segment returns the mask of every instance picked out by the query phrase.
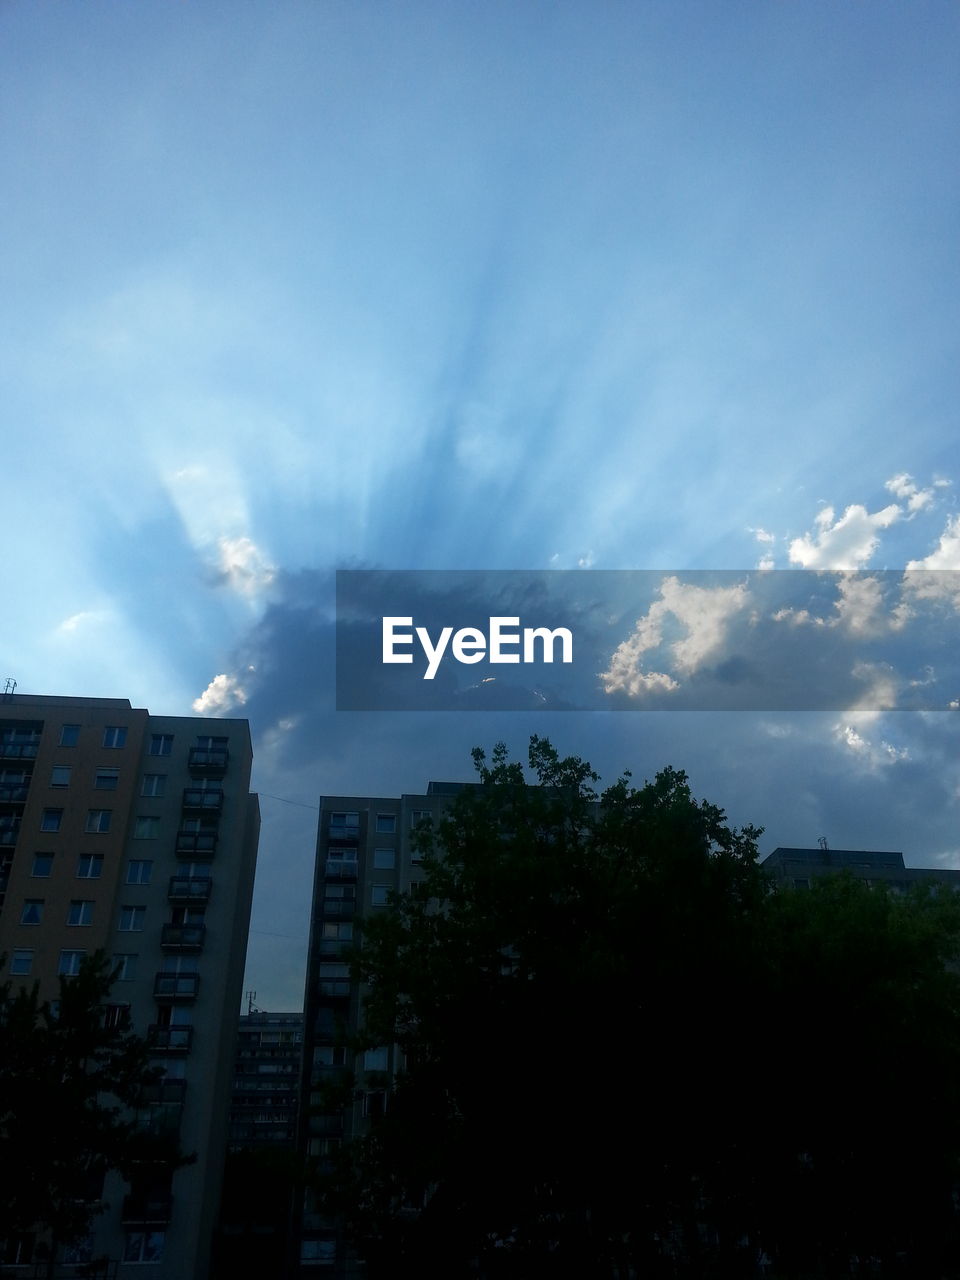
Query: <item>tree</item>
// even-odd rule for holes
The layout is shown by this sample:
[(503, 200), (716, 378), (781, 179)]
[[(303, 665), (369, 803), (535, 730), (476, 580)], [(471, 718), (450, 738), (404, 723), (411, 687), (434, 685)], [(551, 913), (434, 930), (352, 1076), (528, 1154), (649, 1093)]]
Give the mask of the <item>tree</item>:
[[(499, 744), (490, 761), (474, 752), (480, 784), (462, 792), (438, 827), (421, 833), (424, 879), (388, 912), (368, 920), (352, 966), (367, 990), (361, 1048), (396, 1043), (406, 1059), (382, 1117), (348, 1150), (327, 1191), (375, 1276), (398, 1268), (426, 1276), (754, 1276), (763, 1251), (787, 1275), (847, 1276), (855, 1257), (888, 1266), (944, 1264), (957, 1182), (960, 998), (951, 962), (960, 938), (958, 904), (936, 894), (900, 901), (843, 881), (809, 894), (775, 893), (757, 863), (757, 828), (731, 829), (721, 808), (693, 798), (685, 774), (669, 767), (639, 789), (625, 776), (600, 795), (591, 766), (534, 736), (529, 756), (534, 786)], [(913, 1099), (896, 1099), (897, 1072), (915, 1088), (927, 1087), (936, 1118), (917, 1139)], [(926, 1161), (915, 1195), (892, 1158), (878, 1159), (890, 1132), (898, 1155)], [(872, 1069), (888, 1089), (868, 1086), (868, 1117), (849, 1098)]]
[(37, 1232), (49, 1236), (51, 1264), (58, 1246), (73, 1243), (87, 1235), (99, 1206), (103, 1175), (112, 1168), (131, 1178), (136, 1169), (159, 1159), (170, 1169), (184, 1162), (175, 1143), (144, 1133), (132, 1111), (164, 1072), (149, 1065), (147, 1044), (129, 1030), (128, 1018), (117, 1009), (108, 1011), (106, 1004), (113, 977), (107, 956), (100, 952), (84, 958), (76, 976), (60, 978), (59, 1000), (40, 1003), (37, 985), (13, 992), (9, 981), (0, 986), (0, 1217), (5, 1233)]

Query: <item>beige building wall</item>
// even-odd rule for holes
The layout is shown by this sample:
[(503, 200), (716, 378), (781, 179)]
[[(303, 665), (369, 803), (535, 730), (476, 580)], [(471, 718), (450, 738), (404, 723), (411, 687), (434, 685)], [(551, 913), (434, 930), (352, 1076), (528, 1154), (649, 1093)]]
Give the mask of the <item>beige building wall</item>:
[(105, 949), (121, 967), (110, 1000), (128, 1006), (134, 1030), (148, 1039), (167, 1075), (139, 1114), (145, 1126), (177, 1129), (182, 1150), (197, 1160), (173, 1175), (172, 1184), (146, 1170), (140, 1186), (127, 1186), (116, 1174), (108, 1177), (103, 1194), (111, 1209), (96, 1219), (91, 1252), (117, 1260), (119, 1276), (142, 1276), (145, 1262), (155, 1280), (202, 1280), (207, 1275), (211, 1237), (218, 1206), (259, 828), (258, 799), (249, 792), (252, 752), (247, 721), (154, 717), (123, 700), (13, 697), (0, 702), (1, 769), (14, 766), (30, 776), (24, 793), (11, 777), (9, 796), (20, 796), (18, 825), (5, 828), (16, 839), (0, 848), (7, 870), (0, 878), (0, 950), (9, 956), (0, 979), (40, 980), (43, 997), (56, 997), (59, 970), (69, 969), (72, 952)]

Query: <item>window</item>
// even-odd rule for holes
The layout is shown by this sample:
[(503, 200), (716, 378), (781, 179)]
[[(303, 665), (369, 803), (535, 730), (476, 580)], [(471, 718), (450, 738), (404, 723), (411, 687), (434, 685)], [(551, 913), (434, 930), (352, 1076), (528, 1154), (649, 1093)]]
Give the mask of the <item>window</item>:
[(68, 926), (87, 926), (92, 924), (93, 907), (94, 903), (90, 900), (72, 900), (69, 908), (67, 922)]
[(386, 848), (376, 848), (374, 851), (374, 869), (394, 869), (396, 859), (394, 850)]
[(391, 834), (396, 832), (396, 819), (395, 815), (387, 814), (378, 814), (376, 820), (376, 832), (384, 834)]
[(166, 1234), (165, 1230), (136, 1230), (126, 1232), (124, 1247), (123, 1261), (129, 1263), (153, 1263), (162, 1261)]
[(372, 887), (371, 902), (373, 906), (388, 905), (388, 896), (390, 891), (388, 886), (376, 885)]
[(121, 931), (142, 931), (144, 927), (146, 908), (142, 906), (121, 906), (118, 928)]
[(122, 726), (109, 726), (105, 728), (103, 738), (102, 747), (112, 749), (125, 747), (127, 728)]
[(347, 1051), (345, 1047), (329, 1045), (323, 1045), (314, 1047), (314, 1065), (321, 1067), (344, 1067), (347, 1063)]
[(51, 853), (36, 853), (33, 859), (33, 863), (31, 875), (38, 878), (50, 876), (53, 868), (54, 855)]
[(324, 922), (322, 929), (322, 936), (326, 939), (335, 939), (343, 941), (351, 940), (353, 936), (353, 923)]
[(159, 816), (140, 816), (136, 818), (134, 828), (134, 838), (139, 839), (154, 839), (159, 836), (160, 828), (160, 820)]
[(70, 782), (71, 766), (67, 765), (56, 765), (52, 767), (50, 786), (59, 788), (68, 786)]
[(300, 1246), (300, 1260), (302, 1265), (315, 1265), (322, 1266), (336, 1264), (336, 1242), (332, 1239), (303, 1239)]
[(49, 808), (43, 810), (40, 825), (41, 830), (45, 832), (57, 832), (60, 830), (63, 816), (63, 809), (57, 809)]
[(150, 739), (149, 752), (150, 756), (170, 756), (172, 752), (173, 738), (173, 734), (152, 734)]
[(146, 774), (143, 778), (141, 789), (141, 796), (158, 798), (163, 796), (165, 787), (166, 775), (154, 774)]
[(126, 883), (131, 884), (141, 884), (145, 885), (151, 883), (153, 861), (149, 860), (131, 860), (128, 865)]
[(384, 1046), (367, 1050), (364, 1055), (364, 1070), (369, 1071), (386, 1071), (388, 1067), (388, 1049)]
[(97, 879), (101, 877), (103, 866), (103, 855), (97, 854), (79, 855), (76, 874), (78, 878)]
[(28, 899), (24, 901), (24, 903), (21, 914), (20, 923), (23, 925), (40, 925), (42, 921), (43, 910), (44, 906), (44, 900)]
[(29, 976), (32, 969), (33, 951), (25, 949), (15, 949), (12, 954), (10, 965), (10, 974), (13, 976)]
[(426, 824), (432, 824), (432, 812), (427, 810), (411, 810), (411, 823), (410, 821), (411, 830), (415, 830), (419, 827)]
[(338, 834), (336, 828), (355, 828), (359, 826), (359, 812), (332, 812), (330, 816), (330, 827), (331, 835)]
[(79, 974), (82, 961), (86, 953), (82, 950), (61, 950), (59, 955), (58, 974), (65, 976), (75, 976)]
[(113, 955), (113, 964), (116, 972), (115, 981), (133, 981), (136, 976), (137, 954), (121, 953)]
[(115, 790), (118, 784), (119, 770), (116, 768), (109, 768), (101, 767), (96, 770), (94, 785), (95, 789)]
[(107, 833), (110, 829), (112, 814), (112, 810), (92, 809), (88, 811), (85, 827), (86, 833)]
[(198, 961), (196, 956), (188, 956), (168, 955), (163, 957), (161, 965), (161, 972), (168, 974), (194, 974), (198, 972)]
[(228, 736), (197, 735), (197, 748), (207, 750), (227, 747), (228, 743)]
[(80, 726), (76, 724), (64, 724), (61, 728), (59, 739), (59, 745), (65, 747), (76, 747), (79, 738)]

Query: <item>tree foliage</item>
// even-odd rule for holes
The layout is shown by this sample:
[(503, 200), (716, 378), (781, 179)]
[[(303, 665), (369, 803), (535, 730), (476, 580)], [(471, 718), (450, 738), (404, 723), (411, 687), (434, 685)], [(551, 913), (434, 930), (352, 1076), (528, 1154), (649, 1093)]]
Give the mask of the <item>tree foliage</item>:
[(480, 784), (461, 793), (437, 828), (422, 832), (424, 882), (366, 924), (354, 974), (366, 984), (364, 1045), (398, 1044), (407, 1066), (393, 1083), (386, 1113), (347, 1153), (329, 1202), (342, 1213), (374, 1276), (400, 1266), (420, 1276), (753, 1276), (764, 1258), (783, 1276), (848, 1275), (855, 1260), (892, 1273), (949, 1267), (960, 1132), (960, 989), (953, 963), (960, 935), (958, 903), (932, 892), (902, 900), (848, 879), (825, 881), (809, 893), (774, 892), (757, 863), (757, 828), (731, 829), (721, 808), (693, 798), (685, 774), (669, 767), (638, 789), (626, 775), (600, 795), (590, 766), (534, 736), (528, 757), (535, 784), (499, 744), (489, 760), (474, 752)]
[(129, 1176), (136, 1167), (161, 1157), (171, 1168), (183, 1162), (174, 1144), (155, 1141), (141, 1131), (133, 1113), (145, 1089), (159, 1080), (163, 1072), (149, 1066), (147, 1044), (131, 1031), (125, 1016), (105, 1017), (112, 976), (107, 956), (100, 952), (83, 959), (77, 976), (61, 977), (58, 1001), (40, 1002), (37, 985), (13, 991), (10, 981), (0, 985), (0, 1223), (5, 1234), (33, 1231), (49, 1234), (55, 1245), (72, 1243), (87, 1234), (96, 1211), (104, 1173), (114, 1168)]

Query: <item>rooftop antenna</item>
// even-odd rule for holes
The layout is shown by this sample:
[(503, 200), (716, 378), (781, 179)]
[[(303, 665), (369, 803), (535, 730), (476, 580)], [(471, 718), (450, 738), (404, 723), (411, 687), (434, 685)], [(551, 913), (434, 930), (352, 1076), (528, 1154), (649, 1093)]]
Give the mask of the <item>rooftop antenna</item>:
[(820, 836), (818, 839), (818, 844), (821, 850), (825, 852), (829, 851), (828, 843), (825, 836)]
[(3, 692), (3, 699), (6, 701), (11, 701), (17, 685), (17, 680), (11, 677), (7, 677), (5, 680), (5, 684)]
[(257, 995), (256, 991), (249, 991), (245, 994), (247, 995), (248, 1009), (248, 1015), (255, 1013), (261, 1012), (255, 1004), (256, 995)]

